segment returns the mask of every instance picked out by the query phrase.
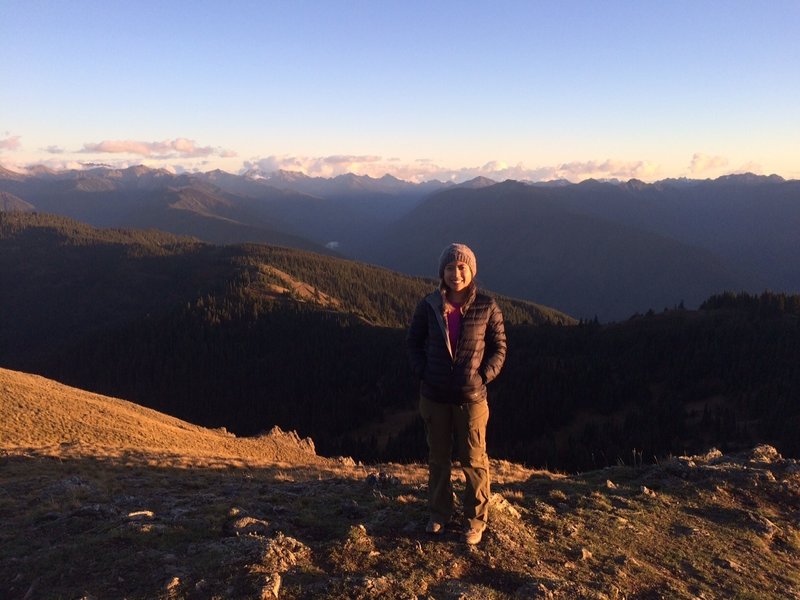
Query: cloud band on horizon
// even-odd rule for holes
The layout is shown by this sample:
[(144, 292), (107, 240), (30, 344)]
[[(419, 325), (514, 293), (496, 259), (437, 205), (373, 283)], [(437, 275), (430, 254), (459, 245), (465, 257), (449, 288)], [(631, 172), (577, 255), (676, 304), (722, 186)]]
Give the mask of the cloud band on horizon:
[(404, 163), (396, 158), (386, 159), (372, 155), (337, 155), (322, 157), (314, 157), (290, 155), (272, 155), (265, 157), (257, 157), (243, 163), (240, 173), (255, 172), (267, 174), (282, 170), (301, 172), (309, 176), (332, 177), (348, 173), (380, 177), (388, 173), (407, 181), (420, 182), (434, 179), (459, 182), (482, 176), (497, 180), (511, 179), (537, 181), (565, 179), (572, 181), (592, 178), (651, 179), (657, 176), (660, 170), (659, 165), (646, 161), (624, 161), (614, 160), (573, 162), (537, 168), (527, 168), (522, 162), (512, 166), (502, 161), (490, 161), (481, 166), (452, 169), (438, 165), (432, 159), (417, 159), (411, 163)]
[[(655, 181), (666, 177), (660, 164), (645, 160), (630, 161), (610, 159), (566, 162), (548, 166), (529, 168), (521, 162), (511, 165), (503, 161), (493, 160), (478, 166), (453, 168), (440, 165), (432, 158), (401, 159), (395, 156), (387, 158), (377, 155), (336, 154), (324, 156), (290, 155), (257, 156), (241, 162), (239, 168), (228, 162), (228, 171), (266, 175), (282, 170), (300, 172), (308, 176), (327, 178), (350, 173), (378, 178), (388, 174), (406, 181), (418, 183), (433, 180), (460, 182), (482, 176), (498, 181), (509, 179), (533, 182), (559, 180), (575, 182), (591, 179), (606, 179)], [(86, 142), (80, 150), (72, 151), (53, 145), (39, 150), (57, 158), (26, 164), (17, 160), (4, 160), (5, 166), (16, 166), (25, 172), (34, 163), (57, 169), (82, 169), (86, 163), (76, 155), (105, 154), (129, 155), (111, 162), (113, 167), (120, 168), (146, 163), (175, 172), (195, 172), (215, 168), (216, 159), (230, 159), (238, 156), (236, 152), (213, 146), (200, 146), (192, 139), (181, 137), (170, 140), (151, 142), (136, 140), (105, 140), (94, 143)], [(695, 152), (683, 172), (672, 176), (687, 177), (722, 175), (747, 172), (762, 173), (762, 167), (754, 162), (745, 163), (737, 169), (730, 168), (730, 161), (725, 157)], [(0, 151), (9, 159), (22, 149), (21, 136), (5, 132), (6, 137), (0, 139)]]
[(187, 138), (178, 138), (159, 142), (148, 142), (132, 140), (106, 140), (96, 143), (85, 143), (83, 148), (78, 152), (87, 154), (98, 153), (133, 154), (156, 159), (189, 158), (202, 158), (214, 155), (225, 158), (236, 157), (235, 152), (209, 146), (197, 146), (195, 141)]

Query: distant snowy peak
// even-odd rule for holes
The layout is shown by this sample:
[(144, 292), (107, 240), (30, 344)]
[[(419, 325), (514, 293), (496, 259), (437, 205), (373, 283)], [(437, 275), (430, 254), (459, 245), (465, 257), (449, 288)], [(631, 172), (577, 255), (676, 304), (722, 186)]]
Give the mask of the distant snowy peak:
[(419, 184), (402, 180), (390, 174), (386, 174), (379, 178), (375, 178), (368, 175), (358, 175), (351, 173), (343, 174), (333, 177), (310, 176), (298, 171), (280, 170), (268, 172), (256, 167), (243, 172), (239, 176), (247, 180), (281, 189), (286, 189), (318, 196), (325, 197), (332, 195), (353, 194), (357, 195), (411, 193), (423, 193), (447, 185), (440, 182), (427, 182)]
[(258, 167), (254, 167), (240, 173), (240, 176), (249, 179), (264, 182), (273, 185), (281, 183), (294, 183), (311, 179), (308, 175), (298, 171), (281, 170), (273, 171), (266, 171)]
[(59, 172), (47, 167), (43, 165), (35, 165), (27, 168), (27, 174), (31, 176), (38, 177), (45, 177), (50, 176), (57, 175)]
[(26, 178), (25, 174), (10, 170), (0, 166), (0, 179), (14, 181), (22, 181)]
[(782, 183), (786, 181), (784, 178), (778, 175), (774, 174), (767, 176), (758, 175), (748, 172), (749, 173), (733, 174), (720, 177), (715, 181), (743, 185), (766, 183)]
[(497, 182), (491, 179), (481, 176), (479, 176), (472, 179), (456, 185), (456, 187), (471, 189), (479, 189), (495, 185)]

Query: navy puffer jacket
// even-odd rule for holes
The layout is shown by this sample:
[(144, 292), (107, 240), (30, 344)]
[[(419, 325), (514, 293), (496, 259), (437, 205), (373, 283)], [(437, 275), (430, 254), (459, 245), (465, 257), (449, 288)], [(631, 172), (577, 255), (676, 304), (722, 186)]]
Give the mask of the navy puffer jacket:
[(477, 402), (487, 398), (486, 385), (498, 375), (504, 363), (507, 347), (503, 316), (494, 299), (473, 289), (469, 298), (462, 307), (462, 325), (457, 348), (451, 349), (446, 324), (446, 310), (456, 310), (446, 302), (443, 290), (438, 290), (425, 297), (416, 307), (407, 336), (407, 344), (412, 370), (421, 381), (421, 394), (434, 402), (463, 403)]

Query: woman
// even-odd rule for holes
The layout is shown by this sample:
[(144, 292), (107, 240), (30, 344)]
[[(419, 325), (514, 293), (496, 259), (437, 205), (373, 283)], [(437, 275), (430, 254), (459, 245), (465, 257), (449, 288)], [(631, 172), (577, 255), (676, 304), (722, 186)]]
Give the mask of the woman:
[(488, 456), (486, 452), (486, 430), (489, 414), (486, 385), (500, 373), (506, 354), (506, 339), (502, 314), (494, 299), (478, 292), (474, 278), (477, 273), (476, 257), (470, 248), (460, 243), (453, 243), (444, 249), (439, 260), (440, 287), (421, 301), (416, 308), (407, 336), (407, 343), (413, 373), (421, 380), (420, 397), (420, 412), (424, 421), (429, 453), (429, 519), (426, 529), (431, 534), (440, 534), (452, 517), (454, 500), (451, 481), (451, 462), (453, 439), (457, 446), (459, 460), (466, 479), (466, 485), (463, 501), (465, 524), (464, 541), (469, 544), (478, 544), (487, 525), (490, 489)]

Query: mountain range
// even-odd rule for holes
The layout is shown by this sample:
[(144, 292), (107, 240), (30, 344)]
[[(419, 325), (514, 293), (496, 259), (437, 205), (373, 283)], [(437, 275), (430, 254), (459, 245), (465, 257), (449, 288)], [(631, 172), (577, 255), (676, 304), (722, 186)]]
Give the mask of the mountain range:
[(252, 242), (274, 244), (352, 258), (420, 276), (435, 276), (438, 253), (449, 241), (465, 241), (479, 255), (479, 281), (498, 292), (548, 305), (583, 319), (619, 320), (652, 309), (677, 306), (697, 307), (707, 296), (728, 290), (800, 292), (800, 183), (773, 176), (738, 175), (711, 180), (665, 180), (658, 183), (585, 181), (576, 185), (561, 181), (533, 184), (511, 181), (497, 183), (482, 177), (459, 185), (434, 181), (416, 185), (388, 176), (374, 178), (349, 174), (329, 179), (289, 172), (230, 174), (222, 171), (177, 174), (141, 167), (118, 169), (97, 167), (83, 170), (55, 172), (40, 168), (24, 175), (0, 168), (0, 189), (4, 210), (32, 210), (64, 215), (100, 227), (155, 228), (215, 243)]
[[(705, 248), (684, 243), (666, 235), (569, 207), (563, 197), (572, 187), (543, 188), (508, 181), (475, 189), (460, 188), (443, 191), (432, 196), (382, 233), (382, 239), (373, 243), (376, 262), (406, 272), (420, 274), (430, 270), (441, 239), (469, 239), (479, 258), (479, 277), (490, 287), (516, 297), (533, 298), (583, 318), (619, 319), (630, 316), (638, 309), (671, 307), (682, 303), (695, 307), (710, 294), (725, 290), (751, 289), (753, 285), (729, 263)], [(366, 258), (367, 251), (360, 248), (356, 255)]]

